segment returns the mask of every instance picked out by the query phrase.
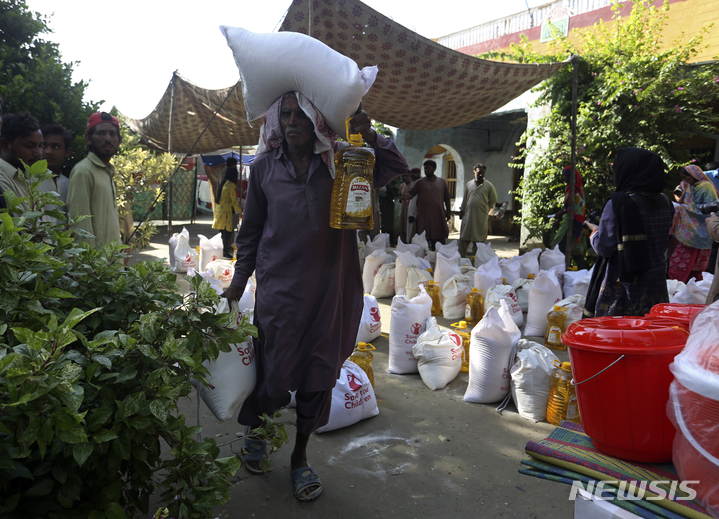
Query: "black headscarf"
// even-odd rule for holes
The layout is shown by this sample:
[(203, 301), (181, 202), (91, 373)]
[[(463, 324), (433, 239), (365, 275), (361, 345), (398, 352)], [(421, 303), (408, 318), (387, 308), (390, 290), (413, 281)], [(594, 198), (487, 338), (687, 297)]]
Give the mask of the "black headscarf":
[(646, 232), (640, 209), (631, 195), (658, 195), (665, 187), (665, 163), (657, 153), (638, 148), (620, 148), (617, 154), (614, 165), (614, 179), (617, 190), (610, 196), (616, 222), (620, 280), (629, 281), (638, 273), (646, 269), (646, 260), (649, 250)]

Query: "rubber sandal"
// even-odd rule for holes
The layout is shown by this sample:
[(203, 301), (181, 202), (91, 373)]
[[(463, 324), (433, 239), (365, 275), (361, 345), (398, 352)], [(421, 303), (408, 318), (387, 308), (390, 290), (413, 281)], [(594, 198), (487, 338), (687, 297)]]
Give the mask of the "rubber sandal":
[[(265, 459), (268, 459), (267, 452), (267, 444), (262, 440), (249, 438), (245, 438), (244, 445), (242, 452), (242, 458), (243, 464), (247, 470), (249, 472), (253, 474), (263, 474), (266, 472), (260, 468), (257, 468), (247, 463), (254, 461), (260, 462)], [(271, 466), (267, 471), (268, 472), (272, 470)]]
[[(302, 502), (310, 501), (316, 499), (322, 492), (323, 488), (322, 483), (314, 468), (310, 467), (304, 467), (291, 472), (291, 476), (293, 483), (293, 492), (295, 497)], [(301, 497), (300, 495), (301, 491), (306, 489), (311, 489), (308, 493)]]

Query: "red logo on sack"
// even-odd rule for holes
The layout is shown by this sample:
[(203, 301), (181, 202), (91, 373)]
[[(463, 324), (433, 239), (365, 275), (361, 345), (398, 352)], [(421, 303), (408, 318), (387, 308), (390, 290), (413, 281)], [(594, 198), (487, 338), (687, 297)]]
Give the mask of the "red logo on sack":
[(217, 260), (217, 256), (218, 255), (214, 254), (211, 256), (211, 260), (209, 261), (215, 261)]
[(449, 333), (449, 336), (454, 343), (458, 346), (460, 346), (462, 342), (460, 336), (454, 333)]
[(379, 308), (377, 307), (373, 307), (370, 309), (370, 313), (373, 321), (378, 322), (380, 321), (380, 315)]
[(231, 274), (231, 273), (230, 269), (225, 269), (224, 272), (224, 276), (230, 276)]
[(188, 253), (186, 257), (185, 256), (185, 261), (189, 263), (192, 259), (190, 254)]
[(362, 386), (361, 382), (355, 375), (351, 373), (347, 373), (348, 382), (350, 387), (352, 391), (358, 391)]
[(421, 332), (422, 326), (420, 323), (415, 323), (411, 325), (411, 332), (416, 335), (417, 335)]

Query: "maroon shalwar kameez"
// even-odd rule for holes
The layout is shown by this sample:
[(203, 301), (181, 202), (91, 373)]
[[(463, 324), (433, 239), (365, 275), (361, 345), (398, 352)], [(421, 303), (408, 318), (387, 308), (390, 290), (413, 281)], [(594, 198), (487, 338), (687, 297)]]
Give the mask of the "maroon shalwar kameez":
[(412, 196), (417, 196), (416, 234), (420, 234), (426, 231), (426, 239), (444, 243), (448, 237), (449, 231), (444, 208), (449, 205), (450, 197), (448, 187), (444, 179), (435, 176), (432, 180), (426, 177), (420, 178), (408, 192)]
[[(237, 238), (237, 259), (232, 285), (243, 289), (254, 269), (257, 278), (255, 321), (261, 335), (255, 342), (258, 379), (254, 392), (245, 402), (238, 418), (239, 423), (252, 426), (260, 425), (258, 414), (273, 411), (289, 401), (288, 391), (296, 390), (308, 393), (329, 391), (334, 387), (343, 363), (353, 350), (363, 305), (363, 288), (358, 257), (357, 232), (329, 228), (329, 213), (333, 180), (326, 164), (315, 154), (310, 166), (306, 184), (296, 179), (292, 162), (281, 146), (258, 156), (253, 163), (243, 219)], [(374, 187), (382, 187), (392, 179), (409, 171), (407, 163), (392, 141), (377, 134)], [(328, 422), (330, 406), (324, 400), (313, 417), (298, 417), (298, 432), (308, 434)], [(348, 144), (335, 143), (337, 150)]]

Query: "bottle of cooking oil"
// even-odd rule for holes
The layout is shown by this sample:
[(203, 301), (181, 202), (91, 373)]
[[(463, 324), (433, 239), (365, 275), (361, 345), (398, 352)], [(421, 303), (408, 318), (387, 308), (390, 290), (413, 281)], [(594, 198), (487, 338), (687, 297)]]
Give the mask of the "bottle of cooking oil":
[(440, 299), (440, 286), (430, 279), (427, 284), (426, 289), (428, 293), (432, 300), (431, 315), (434, 316), (442, 314), (442, 311)]
[(466, 298), (465, 317), (466, 322), (471, 326), (475, 326), (482, 318), (484, 314), (484, 302), (483, 297), (477, 288), (472, 288), (471, 292), (467, 294)]
[(555, 305), (552, 310), (547, 314), (548, 324), (545, 334), (545, 338), (544, 345), (548, 348), (561, 351), (566, 350), (566, 345), (561, 340), (561, 335), (565, 332), (564, 325), (566, 317), (566, 313), (562, 311), (562, 306)]
[(367, 375), (373, 388), (374, 388), (374, 381), (372, 365), (373, 355), (371, 352), (376, 349), (373, 345), (363, 342), (359, 342), (353, 353), (350, 356), (349, 360), (358, 365)]
[(460, 321), (450, 325), (455, 328), (455, 332), (462, 338), (462, 344), (463, 348), (462, 361), (461, 371), (465, 372), (469, 372), (469, 350), (471, 337), (471, 333), (467, 327), (467, 321)]
[(362, 138), (360, 134), (351, 134), (349, 130), (349, 118), (346, 122), (347, 136), (350, 146), (339, 150), (335, 155), (335, 166), (336, 170), (332, 194), (330, 210), (330, 227), (338, 229), (372, 229), (374, 225), (373, 218), (373, 199), (372, 195), (373, 183), (372, 177), (375, 160), (374, 151), (369, 148), (362, 147)]
[(553, 364), (556, 368), (551, 377), (551, 381), (546, 418), (548, 422), (556, 426), (563, 420), (570, 421), (579, 424), (581, 423), (576, 395), (575, 386), (571, 384), (572, 379), (571, 362), (566, 362), (560, 363), (556, 359)]

